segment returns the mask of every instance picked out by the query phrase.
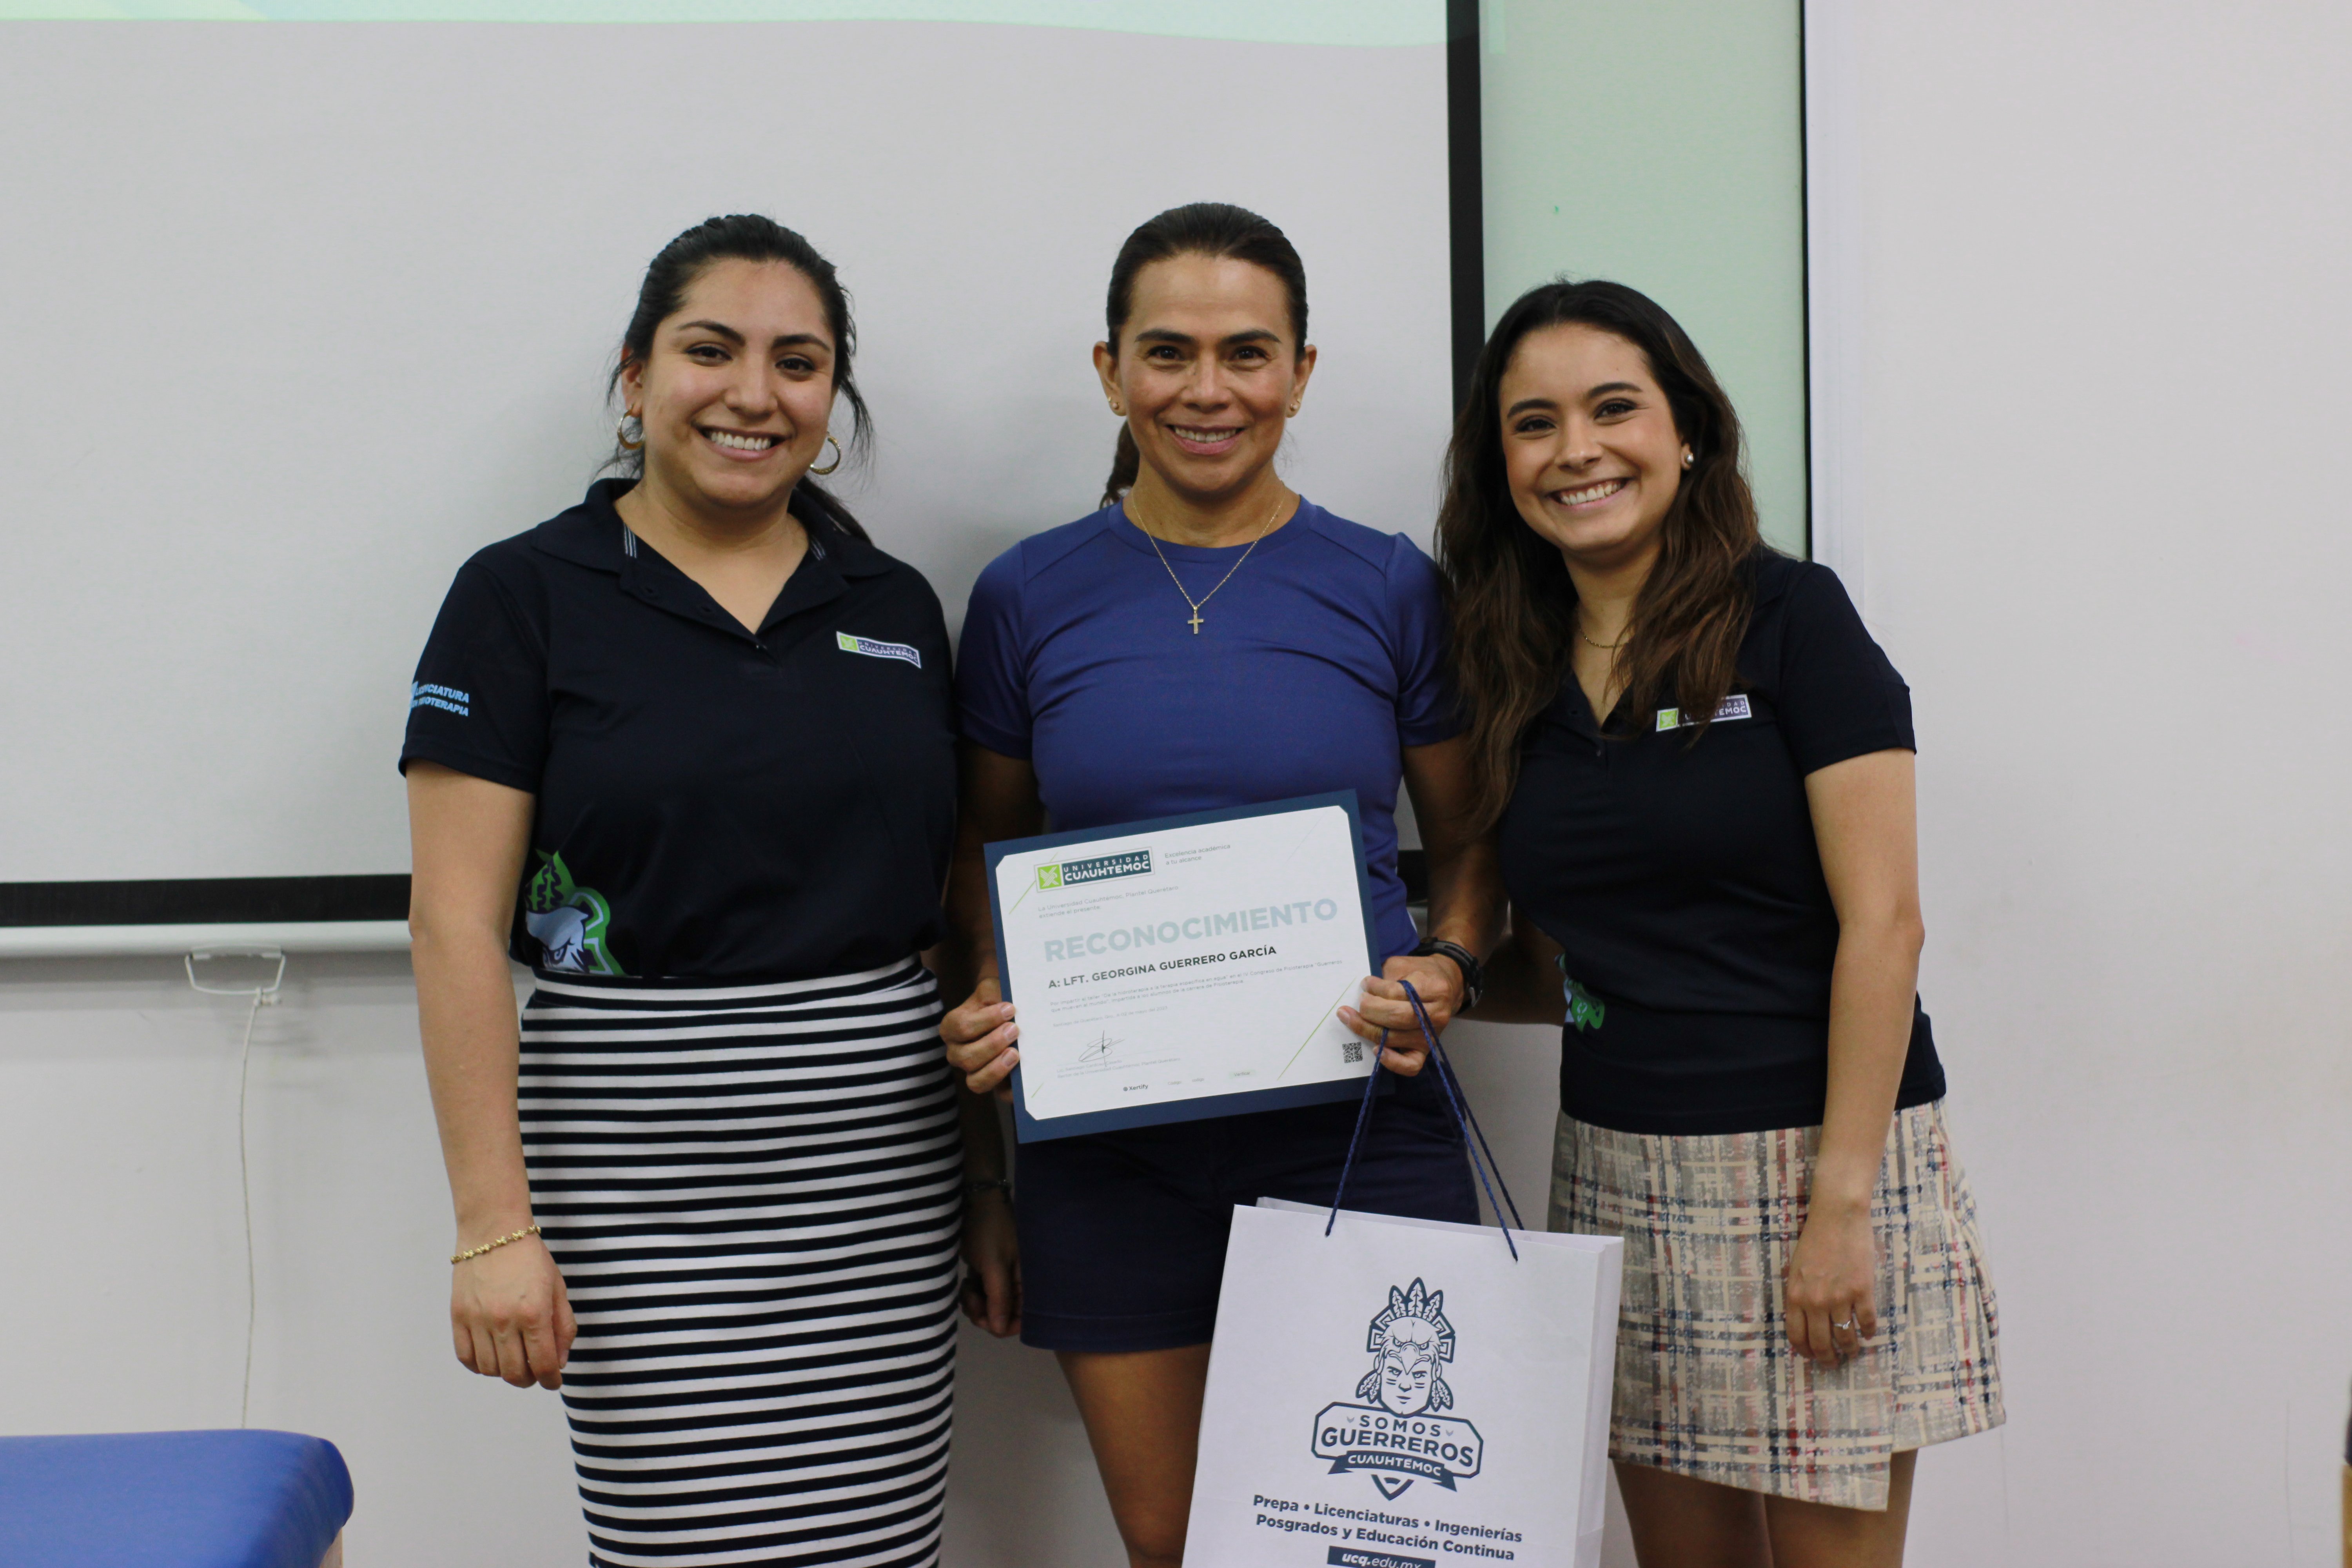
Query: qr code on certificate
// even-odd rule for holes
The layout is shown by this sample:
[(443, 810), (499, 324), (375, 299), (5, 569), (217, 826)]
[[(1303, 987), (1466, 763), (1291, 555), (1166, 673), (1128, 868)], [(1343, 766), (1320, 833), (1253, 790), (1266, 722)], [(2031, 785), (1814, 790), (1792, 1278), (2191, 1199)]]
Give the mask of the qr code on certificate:
[(1362, 1041), (1351, 1041), (1342, 1043), (1342, 1055), (1343, 1064), (1358, 1064), (1361, 1062), (1363, 1047)]

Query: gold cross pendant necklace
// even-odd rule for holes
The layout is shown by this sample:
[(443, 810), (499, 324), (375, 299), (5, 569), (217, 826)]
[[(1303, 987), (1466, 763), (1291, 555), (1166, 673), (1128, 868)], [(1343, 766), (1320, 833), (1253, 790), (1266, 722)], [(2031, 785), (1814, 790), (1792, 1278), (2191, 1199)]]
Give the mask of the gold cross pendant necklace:
[(1288, 500), (1280, 501), (1241, 556), (1213, 587), (1198, 600), (1194, 600), (1175, 573), (1161, 549), (1157, 536), (1150, 527), (1144, 525), (1138, 507), (1136, 521), (1140, 531), (1145, 532), (1162, 565), (1192, 611), (1188, 623), (1196, 637), (1203, 622), (1202, 608), (1234, 575), (1269, 531)]

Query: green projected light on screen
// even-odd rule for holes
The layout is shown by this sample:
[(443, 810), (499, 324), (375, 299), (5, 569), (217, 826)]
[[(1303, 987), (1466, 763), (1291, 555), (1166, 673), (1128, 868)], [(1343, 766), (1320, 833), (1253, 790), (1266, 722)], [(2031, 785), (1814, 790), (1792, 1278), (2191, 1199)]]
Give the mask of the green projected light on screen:
[(1250, 42), (1373, 46), (1419, 46), (1445, 41), (1445, 0), (0, 0), (0, 20), (182, 20), (328, 22), (688, 23), (805, 21), (908, 21), (1013, 24)]
[(1617, 279), (1651, 294), (1689, 330), (1735, 402), (1748, 439), (1751, 480), (1767, 539), (1801, 555), (1809, 539), (1801, 4), (1789, 0), (1485, 0), (1481, 58), (1486, 320), (1490, 325), (1522, 290), (1559, 275)]

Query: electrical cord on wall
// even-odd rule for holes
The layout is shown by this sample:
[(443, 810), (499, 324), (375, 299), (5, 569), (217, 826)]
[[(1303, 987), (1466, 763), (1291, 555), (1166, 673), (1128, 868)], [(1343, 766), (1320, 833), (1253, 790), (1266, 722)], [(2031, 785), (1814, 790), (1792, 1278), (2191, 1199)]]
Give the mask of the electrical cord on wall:
[[(278, 1005), (287, 963), (282, 951), (276, 948), (202, 949), (187, 953), (184, 963), (191, 987), (203, 994), (250, 997), (238, 1060), (237, 1134), (247, 1303), (239, 1422), (240, 1429), (248, 1426), (257, 1301), (247, 1130), (250, 1052), (259, 1010)], [(197, 977), (196, 963), (228, 957), (241, 957), (276, 963), (275, 973), (267, 984), (243, 987), (209, 986)]]

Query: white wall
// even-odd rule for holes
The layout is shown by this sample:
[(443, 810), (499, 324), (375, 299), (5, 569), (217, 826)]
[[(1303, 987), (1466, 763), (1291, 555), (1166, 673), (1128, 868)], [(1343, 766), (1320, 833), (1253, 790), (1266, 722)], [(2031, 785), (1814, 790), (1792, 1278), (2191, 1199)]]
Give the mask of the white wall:
[(1951, 1077), (1955, 1130), (1979, 1196), (2000, 1296), (2010, 1426), (1923, 1459), (1912, 1563), (2196, 1568), (2333, 1563), (2352, 1336), (2352, 1034), (2342, 996), (2352, 946), (2345, 799), (2352, 629), (2342, 606), (2352, 542), (2342, 469), (2352, 332), (2352, 11), (2337, 2), (1816, 4), (1809, 39), (1843, 75), (1812, 83), (1815, 126), (1847, 138), (1840, 158), (1814, 158), (1813, 211), (1852, 226), (1813, 252), (1844, 268), (1812, 308), (1832, 318), (1851, 376), (1815, 430), (1840, 483), (1819, 495), (1822, 553), (1858, 573), (1867, 617), (1916, 692), (1928, 944), (1922, 987)]

